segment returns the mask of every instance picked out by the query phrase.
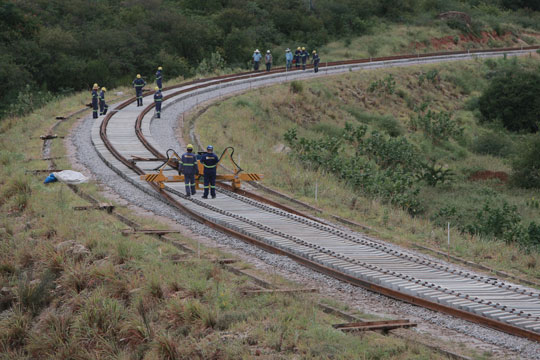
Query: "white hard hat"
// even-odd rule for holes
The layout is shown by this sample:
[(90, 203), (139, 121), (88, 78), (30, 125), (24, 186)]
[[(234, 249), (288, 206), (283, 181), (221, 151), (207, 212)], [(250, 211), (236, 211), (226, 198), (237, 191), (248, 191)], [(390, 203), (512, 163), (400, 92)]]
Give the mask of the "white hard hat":
[(290, 52), (290, 49), (288, 48), (287, 47), (286, 52)]
[(257, 50), (256, 48), (255, 52), (259, 52), (258, 48)]
[(267, 53), (270, 53), (270, 50), (267, 50)]

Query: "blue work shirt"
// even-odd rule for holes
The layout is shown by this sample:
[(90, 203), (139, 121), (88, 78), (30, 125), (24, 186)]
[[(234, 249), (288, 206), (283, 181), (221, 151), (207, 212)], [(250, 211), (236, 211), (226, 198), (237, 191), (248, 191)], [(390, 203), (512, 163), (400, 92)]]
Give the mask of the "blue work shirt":
[(197, 157), (196, 153), (190, 152), (186, 152), (181, 156), (180, 167), (180, 171), (185, 175), (187, 175), (198, 174)]
[(141, 90), (146, 84), (146, 82), (141, 78), (137, 78), (133, 81), (133, 85), (137, 90)]
[(200, 160), (204, 167), (204, 174), (207, 174), (212, 175), (216, 173), (216, 168), (219, 161), (219, 160), (218, 156), (214, 153), (207, 153), (202, 155)]
[(262, 56), (260, 53), (255, 52), (253, 55), (253, 59), (255, 62), (259, 62), (261, 60)]
[(154, 94), (154, 101), (157, 102), (162, 102), (163, 96), (161, 91), (156, 91)]

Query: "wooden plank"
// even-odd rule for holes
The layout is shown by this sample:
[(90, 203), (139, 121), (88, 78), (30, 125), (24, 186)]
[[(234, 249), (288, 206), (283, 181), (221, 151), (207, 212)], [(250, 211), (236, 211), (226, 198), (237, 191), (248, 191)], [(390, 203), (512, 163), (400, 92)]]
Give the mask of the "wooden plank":
[(379, 330), (388, 331), (393, 329), (414, 327), (418, 325), (406, 319), (400, 320), (372, 321), (362, 322), (358, 322), (339, 324), (331, 325), (336, 329), (346, 332), (357, 331), (368, 331)]
[(318, 288), (299, 288), (295, 289), (271, 289), (249, 290), (245, 290), (241, 292), (246, 295), (255, 294), (262, 294), (283, 293), (311, 293), (318, 292)]
[(160, 236), (165, 234), (174, 233), (180, 233), (180, 231), (178, 230), (166, 230), (146, 229), (125, 229), (121, 231), (123, 235), (136, 234), (145, 234), (156, 235)]
[(115, 206), (109, 203), (98, 203), (98, 204), (86, 206), (77, 206), (73, 207), (73, 210), (81, 211), (84, 210), (105, 210), (109, 213), (110, 213), (114, 210)]

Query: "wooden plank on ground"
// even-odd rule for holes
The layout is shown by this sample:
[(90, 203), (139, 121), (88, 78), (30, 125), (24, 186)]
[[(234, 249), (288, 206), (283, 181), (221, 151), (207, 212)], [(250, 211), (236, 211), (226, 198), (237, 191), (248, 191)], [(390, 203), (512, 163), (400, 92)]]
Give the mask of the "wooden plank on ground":
[(418, 325), (406, 319), (402, 320), (392, 320), (378, 321), (358, 322), (339, 324), (331, 325), (336, 329), (346, 332), (359, 331), (368, 331), (379, 330), (388, 331), (393, 329), (414, 327)]
[(115, 206), (109, 203), (99, 203), (97, 204), (85, 206), (76, 206), (72, 208), (75, 210), (81, 211), (86, 210), (105, 210), (109, 213), (110, 213), (114, 210)]
[(311, 293), (318, 292), (318, 288), (294, 288), (286, 289), (288, 288), (284, 288), (280, 289), (269, 289), (247, 290), (243, 290), (242, 293), (246, 295), (266, 294), (281, 293)]

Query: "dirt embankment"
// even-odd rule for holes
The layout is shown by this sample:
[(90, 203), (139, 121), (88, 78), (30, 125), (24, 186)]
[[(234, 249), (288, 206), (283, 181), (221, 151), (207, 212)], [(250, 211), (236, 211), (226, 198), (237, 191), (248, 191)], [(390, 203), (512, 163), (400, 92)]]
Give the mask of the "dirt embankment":
[(484, 31), (480, 33), (480, 36), (476, 36), (472, 34), (467, 34), (451, 35), (439, 38), (433, 38), (429, 40), (429, 43), (421, 42), (416, 42), (411, 44), (411, 48), (418, 50), (429, 48), (436, 50), (458, 50), (466, 48), (465, 44), (475, 44), (479, 47), (486, 47), (490, 41), (504, 44), (513, 43), (519, 43), (524, 41), (518, 39), (512, 38), (513, 34), (509, 31), (499, 36), (495, 30), (490, 32)]

